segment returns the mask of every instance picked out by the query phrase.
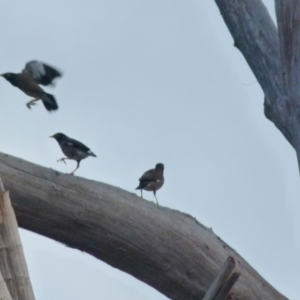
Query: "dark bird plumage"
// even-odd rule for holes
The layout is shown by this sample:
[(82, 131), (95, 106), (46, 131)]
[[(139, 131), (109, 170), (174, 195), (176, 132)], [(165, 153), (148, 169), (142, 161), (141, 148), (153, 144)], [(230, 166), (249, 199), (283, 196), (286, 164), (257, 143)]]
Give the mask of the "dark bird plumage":
[(162, 187), (164, 183), (164, 176), (163, 174), (164, 170), (164, 166), (162, 163), (158, 163), (157, 165), (156, 163), (155, 169), (151, 169), (145, 172), (139, 179), (140, 183), (138, 187), (136, 189), (142, 190), (141, 191), (141, 197), (143, 197), (142, 191), (143, 189), (147, 191), (153, 191), (157, 204), (159, 204), (156, 195), (156, 191)]
[(10, 82), (13, 86), (17, 87), (24, 92), (28, 96), (34, 97), (34, 99), (30, 101), (26, 104), (29, 109), (31, 106), (36, 104), (36, 101), (41, 100), (48, 111), (54, 111), (58, 109), (57, 103), (53, 95), (47, 93), (38, 85), (40, 84), (45, 86), (53, 84), (53, 82), (57, 77), (61, 77), (62, 75), (59, 71), (52, 67), (43, 63), (34, 60), (27, 63), (21, 73), (5, 73), (0, 75)]
[(61, 148), (62, 152), (68, 157), (59, 159), (58, 161), (63, 161), (65, 164), (65, 160), (68, 159), (74, 160), (78, 163), (74, 171), (69, 174), (73, 175), (75, 171), (79, 168), (81, 160), (87, 158), (85, 157), (91, 156), (96, 157), (96, 155), (86, 146), (80, 142), (74, 139), (70, 138), (64, 134), (62, 133), (57, 133), (52, 136), (49, 137), (55, 138)]

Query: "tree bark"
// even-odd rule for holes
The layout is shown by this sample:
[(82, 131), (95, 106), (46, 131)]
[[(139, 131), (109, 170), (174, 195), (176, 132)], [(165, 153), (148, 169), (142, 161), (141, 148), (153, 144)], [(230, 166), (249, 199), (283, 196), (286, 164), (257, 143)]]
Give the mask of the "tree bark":
[(225, 294), (222, 294), (222, 296), (218, 297), (220, 293), (224, 288), (227, 284), (230, 277), (235, 267), (236, 263), (233, 257), (228, 257), (218, 274), (208, 289), (205, 295), (202, 300), (215, 300), (218, 298), (217, 297), (222, 300), (226, 299), (228, 294), (232, 288), (235, 282), (227, 289), (226, 290)]
[[(18, 230), (18, 226), (14, 212), (10, 200), (8, 191), (4, 191), (1, 179), (0, 177), (0, 252), (0, 290), (0, 297), (2, 293), (7, 296), (3, 296), (4, 299), (25, 300), (34, 300), (34, 296), (31, 284), (21, 241)], [(4, 278), (5, 282), (2, 282)]]
[(300, 4), (298, 0), (292, 0), (288, 1), (284, 0), (276, 0), (275, 3), (277, 19), (279, 40), (283, 78), (283, 84), (286, 96), (286, 102), (290, 108), (289, 113), (286, 117), (288, 120), (290, 127), (293, 131), (294, 146), (296, 150), (298, 161), (299, 171), (300, 169), (300, 84), (299, 86), (300, 78)]
[(0, 300), (12, 300), (11, 296), (8, 289), (5, 281), (3, 277), (1, 271), (0, 273)]
[(170, 298), (180, 300), (184, 299), (197, 300), (202, 299), (227, 257), (232, 256), (237, 263), (236, 270), (242, 274), (234, 287), (234, 299), (264, 300), (287, 299), (277, 291), (265, 280), (236, 252), (210, 230), (202, 225), (192, 216), (146, 201), (134, 194), (110, 185), (64, 174), (25, 161), (5, 154), (0, 154), (0, 173), (10, 194), (17, 217), (19, 226), (50, 238), (90, 254), (116, 268), (128, 273), (151, 286)]
[(218, 6), (222, 16), (234, 40), (234, 44), (242, 53), (258, 81), (265, 95), (265, 114), (282, 133), (292, 146), (295, 147), (295, 140), (294, 129), (290, 122), (290, 114), (291, 108), (285, 86), (285, 78), (281, 56), (280, 46), (284, 41), (279, 39), (278, 32), (275, 25), (261, 0), (214, 0)]

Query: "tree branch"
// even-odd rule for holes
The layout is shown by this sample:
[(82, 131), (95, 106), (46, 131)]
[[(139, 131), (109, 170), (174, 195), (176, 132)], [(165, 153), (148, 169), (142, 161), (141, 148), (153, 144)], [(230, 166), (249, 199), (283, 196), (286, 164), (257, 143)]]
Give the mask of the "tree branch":
[(286, 1), (284, 0), (275, 0), (275, 4), (278, 28), (279, 36), (280, 44), (279, 42), (281, 55), (282, 67), (286, 80), (285, 80), (287, 88), (286, 94), (290, 96), (297, 96), (298, 99), (294, 99), (294, 101), (300, 102), (300, 89), (299, 85), (300, 79), (300, 60), (300, 5), (299, 1), (295, 0)]
[(227, 300), (232, 299), (233, 295), (232, 290), (232, 288), (236, 282), (239, 278), (241, 274), (239, 273), (233, 272), (226, 283), (221, 289), (217, 296), (216, 296), (215, 300), (222, 300), (226, 299)]
[(3, 184), (0, 177), (0, 251), (0, 272), (1, 276), (0, 281), (4, 278), (6, 285), (9, 291), (9, 297), (14, 299), (29, 300), (34, 300), (34, 296), (29, 276), (25, 258), (18, 230), (18, 226), (9, 196), (9, 192), (4, 190)]
[(234, 40), (234, 44), (242, 53), (260, 84), (264, 92), (269, 98), (276, 99), (282, 92), (282, 79), (280, 71), (280, 67), (279, 42), (276, 27), (264, 5), (261, 0), (215, 0), (218, 6), (224, 20)]
[(7, 287), (5, 280), (4, 280), (1, 271), (0, 273), (0, 300), (12, 300), (11, 296)]
[(289, 121), (290, 127), (293, 131), (295, 149), (297, 154), (299, 170), (300, 170), (300, 88), (299, 84), (300, 80), (300, 2), (296, 0), (285, 1), (287, 0), (276, 0), (275, 3), (279, 35), (282, 70), (284, 77), (284, 83), (285, 93), (287, 96), (287, 102), (290, 108), (289, 113), (286, 117)]
[(234, 40), (235, 46), (241, 51), (263, 90), (265, 94), (265, 113), (267, 118), (271, 120), (293, 146), (295, 145), (293, 131), (290, 127), (288, 118), (289, 110), (284, 87), (284, 81), (280, 56), (279, 41), (278, 34), (275, 25), (261, 0), (214, 0), (218, 6), (224, 20)]
[[(214, 300), (219, 293), (221, 289), (226, 283), (232, 272), (235, 267), (236, 263), (233, 257), (228, 257), (224, 264), (222, 265), (221, 269), (211, 285), (207, 291), (203, 299), (201, 300)], [(228, 294), (224, 295), (223, 295), (221, 299), (226, 299), (227, 295)], [(232, 285), (228, 291), (231, 290)]]
[(106, 184), (64, 174), (32, 164), (20, 159), (0, 153), (0, 172), (6, 186), (10, 191), (12, 201), (17, 215), (19, 226), (50, 238), (90, 254), (114, 267), (126, 272), (153, 287), (171, 299), (201, 299), (217, 274), (222, 264), (228, 256), (232, 256), (237, 262), (237, 270), (243, 274), (233, 288), (236, 299), (252, 299), (276, 300), (287, 299), (269, 284), (237, 253), (211, 231), (202, 225), (195, 219), (188, 215), (144, 200), (134, 194)]

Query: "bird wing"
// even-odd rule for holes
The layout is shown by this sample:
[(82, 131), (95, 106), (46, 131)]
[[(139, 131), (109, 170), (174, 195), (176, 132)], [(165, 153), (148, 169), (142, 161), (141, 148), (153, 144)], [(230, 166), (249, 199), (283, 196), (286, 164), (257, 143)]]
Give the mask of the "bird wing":
[(150, 186), (154, 183), (161, 181), (163, 181), (163, 178), (160, 178), (160, 177), (155, 169), (153, 169), (146, 171), (139, 179), (140, 183), (138, 187), (135, 189), (144, 189)]
[(141, 183), (143, 181), (156, 181), (158, 179), (157, 176), (157, 175), (154, 169), (152, 169), (147, 171), (140, 177), (139, 181), (140, 179)]
[(35, 60), (28, 62), (22, 72), (25, 73), (29, 73), (30, 75), (38, 84), (45, 85), (45, 86), (51, 84), (55, 78), (63, 76), (62, 75), (62, 73), (50, 66)]
[(89, 152), (90, 150), (87, 146), (80, 142), (74, 139), (68, 138), (65, 142), (65, 144), (76, 148), (85, 152)]

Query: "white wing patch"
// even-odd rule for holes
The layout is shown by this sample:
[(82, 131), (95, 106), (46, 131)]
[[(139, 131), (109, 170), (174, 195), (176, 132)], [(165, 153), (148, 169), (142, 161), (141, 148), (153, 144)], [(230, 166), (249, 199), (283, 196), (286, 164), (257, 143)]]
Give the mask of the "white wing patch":
[(33, 78), (38, 79), (40, 79), (40, 77), (44, 76), (46, 72), (45, 71), (44, 65), (40, 62), (35, 60), (36, 61), (31, 61), (27, 63), (25, 67), (25, 71), (31, 74)]

